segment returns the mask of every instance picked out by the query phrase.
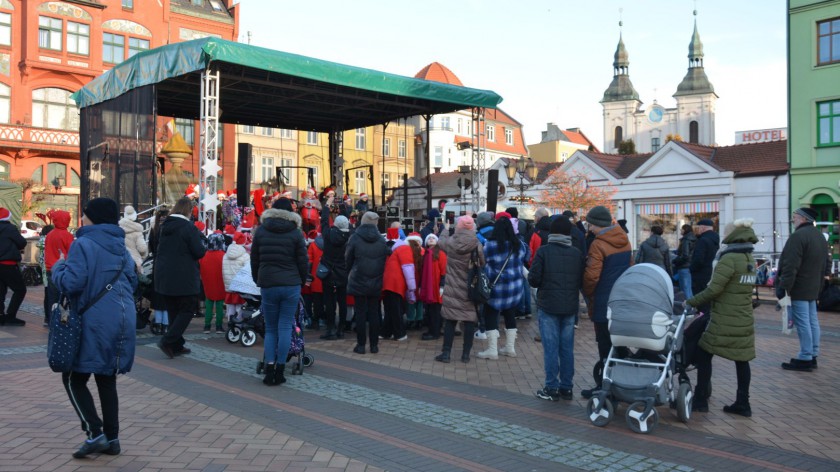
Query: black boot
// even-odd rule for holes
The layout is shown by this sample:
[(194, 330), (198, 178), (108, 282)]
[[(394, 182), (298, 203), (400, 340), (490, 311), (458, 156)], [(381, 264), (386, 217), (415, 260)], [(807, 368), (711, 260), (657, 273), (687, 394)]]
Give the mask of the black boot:
[(265, 375), (263, 381), (264, 385), (273, 386), (278, 384), (275, 381), (276, 364), (265, 364)]
[(811, 364), (812, 369), (817, 369), (818, 367), (817, 360), (817, 356), (813, 356)]
[(275, 385), (277, 385), (282, 384), (286, 382), (286, 379), (284, 375), (285, 365), (286, 364), (279, 364), (275, 370)]
[(463, 350), (461, 360), (464, 363), (469, 363), (470, 359), (470, 354), (473, 344), (475, 328), (475, 323), (470, 322), (466, 322), (463, 324), (464, 330), (464, 335)]
[(450, 363), (450, 349), (444, 348), (443, 352), (439, 355), (435, 357), (435, 360), (439, 362), (446, 363)]
[(751, 408), (749, 402), (749, 393), (738, 390), (737, 393), (736, 402), (729, 406), (724, 406), (723, 411), (727, 413), (740, 415), (746, 417), (751, 417)]
[(788, 363), (782, 363), (782, 368), (786, 370), (808, 372), (812, 372), (812, 363), (815, 361), (808, 361), (792, 358)]

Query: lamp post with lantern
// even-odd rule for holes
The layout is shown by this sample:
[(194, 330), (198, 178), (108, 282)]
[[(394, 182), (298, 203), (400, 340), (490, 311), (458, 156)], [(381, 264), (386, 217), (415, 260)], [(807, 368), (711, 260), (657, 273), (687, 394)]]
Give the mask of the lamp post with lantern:
[[(520, 205), (525, 200), (524, 191), (533, 185), (538, 173), (538, 169), (531, 158), (526, 158), (522, 154), (518, 160), (509, 162), (505, 167), (505, 171), (510, 185), (518, 186), (519, 190), (519, 201)], [(519, 184), (514, 184), (515, 178), (519, 174)], [(529, 183), (524, 182), (527, 176)]]

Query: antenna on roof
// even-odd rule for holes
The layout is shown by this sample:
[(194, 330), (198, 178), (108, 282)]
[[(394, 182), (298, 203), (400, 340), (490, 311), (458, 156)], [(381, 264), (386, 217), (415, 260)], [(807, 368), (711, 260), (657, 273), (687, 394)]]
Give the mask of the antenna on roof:
[(623, 26), (623, 7), (619, 8), (619, 15), (620, 19), (619, 24), (620, 30)]

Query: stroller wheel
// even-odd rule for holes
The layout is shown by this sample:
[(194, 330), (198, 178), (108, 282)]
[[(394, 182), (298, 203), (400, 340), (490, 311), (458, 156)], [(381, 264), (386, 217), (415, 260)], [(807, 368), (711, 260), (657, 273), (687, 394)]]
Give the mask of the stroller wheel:
[(688, 422), (690, 418), (692, 406), (693, 394), (690, 383), (681, 383), (678, 390), (676, 401), (676, 409), (679, 420), (684, 423)]
[(252, 346), (256, 343), (257, 337), (257, 333), (251, 329), (247, 329), (242, 332), (241, 338), (241, 342), (243, 346), (248, 347)]
[(305, 354), (303, 357), (303, 366), (308, 368), (309, 367), (313, 365), (315, 361), (314, 357), (310, 354)]
[(295, 362), (291, 363), (291, 374), (294, 375), (300, 375), (302, 374), (302, 370), (299, 362)]
[(242, 332), (240, 328), (234, 326), (229, 328), (226, 333), (225, 337), (228, 342), (234, 344), (239, 342)]
[(297, 375), (302, 375), (304, 367), (303, 363), (303, 359), (304, 355), (302, 353), (297, 356), (297, 360), (294, 365), (293, 372)]
[(601, 427), (605, 426), (610, 422), (614, 415), (614, 411), (612, 403), (609, 399), (605, 398), (602, 403), (598, 396), (594, 396), (587, 402), (587, 414), (593, 425)]
[(626, 421), (631, 430), (637, 433), (648, 434), (654, 431), (654, 430), (658, 424), (659, 417), (656, 409), (652, 408), (649, 414), (643, 420), (642, 417), (646, 409), (646, 403), (642, 401), (638, 401), (631, 404), (628, 408), (626, 414)]

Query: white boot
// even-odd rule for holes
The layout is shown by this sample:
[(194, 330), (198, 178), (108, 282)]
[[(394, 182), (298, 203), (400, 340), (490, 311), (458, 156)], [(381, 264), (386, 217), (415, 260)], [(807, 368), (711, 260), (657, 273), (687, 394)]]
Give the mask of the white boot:
[(477, 354), (478, 358), (495, 360), (498, 359), (498, 349), (497, 342), (500, 335), (498, 330), (486, 330), (487, 340), (487, 349)]
[(512, 329), (505, 329), (506, 338), (505, 341), (505, 346), (499, 349), (498, 350), (498, 354), (510, 357), (517, 357), (515, 350), (515, 341), (517, 334), (517, 329), (516, 328)]

